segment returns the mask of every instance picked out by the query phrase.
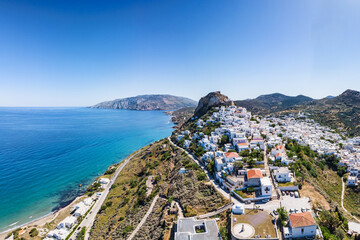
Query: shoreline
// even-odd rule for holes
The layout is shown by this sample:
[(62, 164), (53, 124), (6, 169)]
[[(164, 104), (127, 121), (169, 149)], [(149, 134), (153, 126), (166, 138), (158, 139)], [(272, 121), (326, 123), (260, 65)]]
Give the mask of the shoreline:
[[(5, 239), (6, 236), (10, 233), (17, 229), (22, 228), (30, 228), (35, 227), (40, 228), (44, 228), (45, 225), (52, 222), (53, 221), (59, 216), (59, 214), (65, 211), (71, 207), (75, 203), (80, 199), (86, 195), (83, 192), (82, 194), (77, 196), (70, 202), (68, 204), (64, 206), (60, 206), (57, 209), (37, 218), (21, 224), (20, 225), (8, 226), (6, 226), (11, 228), (7, 229), (6, 229), (0, 232), (0, 239)], [(116, 163), (114, 163), (108, 166), (108, 170), (111, 166), (118, 165), (119, 168), (121, 164), (124, 160), (125, 160), (144, 148), (145, 147), (149, 145), (150, 145), (159, 140), (156, 140), (149, 143), (144, 146), (143, 146), (129, 154), (128, 156)], [(168, 114), (167, 110), (154, 110), (157, 111), (162, 112), (169, 117), (169, 123), (171, 123), (175, 126), (170, 127), (174, 129), (178, 124), (177, 124), (173, 121), (172, 116), (171, 114)], [(97, 179), (97, 177), (94, 181), (89, 184), (90, 187)], [(144, 110), (147, 111), (155, 111), (153, 110)], [(135, 110), (133, 111), (137, 111), (139, 110)], [(174, 111), (170, 111), (168, 112), (172, 112)]]
[(75, 198), (75, 199), (65, 206), (62, 207), (45, 215), (32, 220), (28, 222), (24, 223), (20, 225), (14, 226), (11, 228), (0, 232), (0, 238), (4, 240), (6, 236), (13, 231), (19, 228), (24, 228), (24, 227), (28, 228), (38, 226), (38, 227), (42, 227), (46, 224), (51, 222), (55, 220), (61, 212), (63, 212), (68, 209), (75, 203), (85, 195), (80, 195)]
[[(46, 224), (50, 223), (56, 219), (60, 213), (61, 213), (67, 210), (72, 207), (75, 203), (86, 195), (84, 194), (83, 194), (78, 196), (68, 204), (65, 206), (58, 208), (58, 209), (47, 214), (20, 225), (14, 226), (9, 229), (0, 232), (0, 239), (5, 239), (6, 236), (13, 231), (19, 228), (27, 228), (38, 227), (43, 228)], [(154, 141), (142, 147), (141, 147), (130, 154), (125, 158), (120, 161), (120, 162), (109, 165), (108, 170), (111, 166), (118, 165), (117, 168), (120, 167), (123, 162), (127, 159), (135, 154), (141, 150), (145, 147), (152, 144), (157, 141)], [(96, 182), (98, 178), (97, 178), (88, 186), (90, 186), (95, 182)]]

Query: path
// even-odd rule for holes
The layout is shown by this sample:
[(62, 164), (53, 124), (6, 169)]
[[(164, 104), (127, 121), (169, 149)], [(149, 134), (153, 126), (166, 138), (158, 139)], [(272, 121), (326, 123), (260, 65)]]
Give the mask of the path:
[(230, 193), (227, 192), (223, 189), (217, 184), (212, 176), (202, 164), (190, 153), (186, 150), (178, 146), (174, 143), (172, 141), (169, 136), (168, 139), (172, 145), (182, 150), (183, 151), (200, 166), (202, 170), (206, 173), (207, 177), (210, 181), (216, 190), (226, 198), (230, 200), (235, 204), (239, 204), (242, 203), (235, 198), (230, 196)]
[(101, 195), (97, 201), (96, 201), (88, 215), (85, 218), (79, 225), (77, 230), (73, 233), (71, 238), (69, 239), (75, 239), (77, 235), (81, 230), (81, 228), (85, 227), (86, 228), (85, 239), (89, 239), (89, 236), (90, 230), (93, 224), (97, 214), (98, 213), (106, 198), (110, 191), (111, 187), (122, 170), (132, 158), (142, 151), (138, 150), (131, 156), (126, 159), (116, 171), (112, 178), (111, 179), (110, 183), (106, 186), (105, 190), (101, 193)]
[(184, 218), (184, 216), (182, 208), (181, 208), (179, 203), (178, 202), (174, 200), (175, 203), (173, 203), (177, 206), (178, 210), (178, 218)]
[(150, 207), (147, 212), (138, 225), (128, 238), (127, 240), (129, 240), (133, 239), (136, 234), (145, 222), (148, 217), (151, 213), (155, 205), (157, 200), (159, 197), (159, 195), (157, 195), (153, 200), (150, 206)]
[(342, 187), (341, 202), (341, 206), (346, 213), (350, 214), (353, 218), (359, 222), (360, 222), (360, 220), (354, 216), (349, 212), (347, 211), (349, 210), (346, 210), (343, 204), (344, 195), (345, 189), (345, 184), (343, 180), (343, 176), (341, 179), (342, 183)]
[(227, 210), (233, 206), (235, 204), (232, 202), (230, 203), (225, 205), (218, 209), (218, 210), (204, 214), (196, 216), (197, 219), (199, 219), (211, 217), (219, 214)]

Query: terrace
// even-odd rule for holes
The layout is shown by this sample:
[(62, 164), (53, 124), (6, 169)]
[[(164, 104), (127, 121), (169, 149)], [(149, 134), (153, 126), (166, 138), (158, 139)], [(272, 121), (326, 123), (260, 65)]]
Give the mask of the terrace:
[(232, 233), (235, 239), (264, 238), (270, 238), (272, 239), (277, 238), (277, 231), (275, 230), (275, 226), (272, 221), (272, 217), (265, 211), (257, 209), (246, 209), (245, 214), (243, 215), (238, 215), (232, 214)]

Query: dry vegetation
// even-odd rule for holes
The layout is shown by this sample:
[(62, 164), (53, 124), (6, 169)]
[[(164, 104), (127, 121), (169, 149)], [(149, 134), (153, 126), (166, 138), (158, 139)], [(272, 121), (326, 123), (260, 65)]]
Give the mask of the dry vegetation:
[[(155, 143), (148, 147), (145, 147), (141, 153), (132, 159), (119, 175), (114, 184), (102, 208), (97, 216), (93, 227), (91, 231), (91, 239), (125, 239), (133, 231), (147, 211), (154, 196), (158, 194), (162, 197), (157, 202), (148, 220), (142, 227), (138, 234), (137, 239), (162, 239), (165, 234), (168, 234), (170, 228), (172, 217), (167, 215), (169, 203), (173, 198), (177, 200), (185, 211), (185, 216), (193, 216), (217, 209), (228, 202), (214, 189), (212, 185), (206, 184), (202, 177), (203, 173), (194, 162), (179, 149), (170, 145), (167, 139)], [(150, 196), (146, 197), (146, 180), (150, 175), (154, 175), (154, 188)], [(187, 173), (183, 174), (178, 173), (181, 167), (187, 168)]]

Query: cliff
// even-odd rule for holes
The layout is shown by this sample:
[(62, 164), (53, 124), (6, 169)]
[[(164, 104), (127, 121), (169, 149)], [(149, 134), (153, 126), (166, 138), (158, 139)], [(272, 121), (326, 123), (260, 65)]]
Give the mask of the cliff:
[(200, 99), (197, 107), (195, 110), (194, 116), (200, 117), (213, 107), (219, 106), (222, 105), (232, 105), (233, 103), (228, 97), (220, 93), (222, 92), (218, 91), (215, 91), (217, 92), (212, 92), (208, 94)]

